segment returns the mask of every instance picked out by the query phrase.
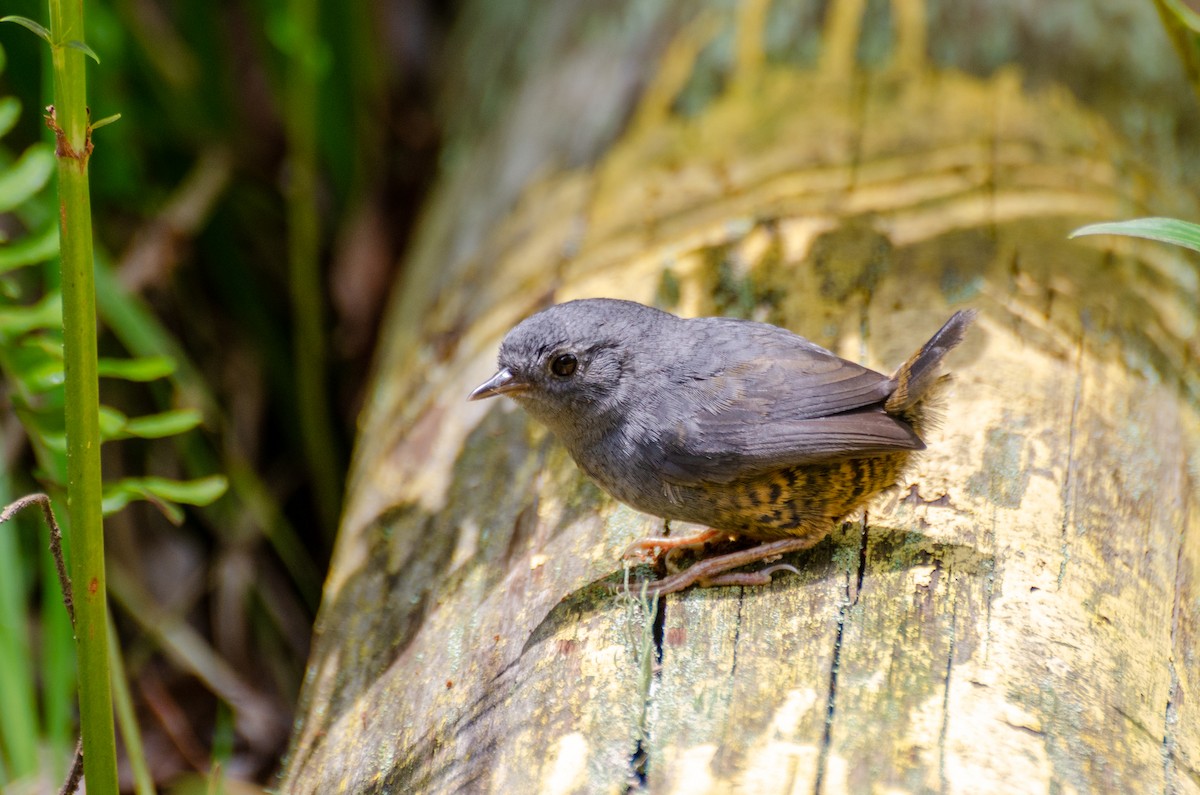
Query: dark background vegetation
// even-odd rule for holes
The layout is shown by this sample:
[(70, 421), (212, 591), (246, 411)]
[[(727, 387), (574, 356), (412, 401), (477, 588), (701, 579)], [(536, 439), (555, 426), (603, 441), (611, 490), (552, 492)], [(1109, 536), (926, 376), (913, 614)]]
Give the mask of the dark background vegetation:
[[(134, 415), (161, 405), (193, 405), (205, 411), (205, 424), (183, 441), (125, 441), (104, 446), (105, 480), (132, 473), (181, 477), (180, 449), (228, 475), (236, 488), (211, 508), (191, 509), (178, 527), (148, 503), (136, 503), (106, 521), (115, 617), (152, 772), (160, 784), (187, 782), (189, 772), (208, 773), (216, 762), (232, 777), (267, 783), (279, 762), (305, 666), (309, 636), (336, 527), (316, 496), (324, 485), (305, 458), (297, 402), (288, 268), (286, 195), (290, 177), (287, 81), (299, 58), (290, 41), (291, 6), (281, 1), (118, 0), (87, 4), (87, 42), (102, 62), (88, 65), (88, 93), (93, 119), (121, 113), (121, 120), (96, 132), (90, 170), (97, 258), (115, 273), (129, 295), (144, 300), (196, 374), (199, 393), (176, 381), (173, 387), (102, 381), (101, 401)], [(441, 135), (433, 106), (438, 75), (447, 62), (446, 35), (458, 4), (433, 0), (396, 0), (388, 3), (323, 3), (315, 56), (320, 73), (317, 110), (319, 254), (329, 354), (327, 387), (334, 441), (327, 455), (341, 492), (379, 318), (421, 201), (437, 167)], [(51, 103), (49, 47), (26, 29), (0, 24), (6, 66), (0, 74), (0, 95), (20, 99), (21, 118), (0, 143), (0, 172), (34, 142), (51, 140), (41, 110)], [(42, 612), (60, 610), (44, 580), (43, 530), (31, 520), (19, 524), (19, 558), (38, 688), (69, 666), (69, 647), (55, 649)], [(49, 488), (8, 396), (11, 385), (0, 382), (0, 425), (4, 498)], [(39, 693), (44, 784), (62, 775), (73, 743), (71, 702)], [(15, 241), (56, 212), (52, 180), (33, 203), (0, 216), (0, 231)], [(30, 303), (54, 285), (53, 264), (10, 275), (2, 301)], [(0, 13), (47, 22), (44, 0), (4, 0)], [(101, 354), (126, 355), (128, 345), (104, 326)], [(18, 765), (0, 751), (0, 780), (19, 777)]]

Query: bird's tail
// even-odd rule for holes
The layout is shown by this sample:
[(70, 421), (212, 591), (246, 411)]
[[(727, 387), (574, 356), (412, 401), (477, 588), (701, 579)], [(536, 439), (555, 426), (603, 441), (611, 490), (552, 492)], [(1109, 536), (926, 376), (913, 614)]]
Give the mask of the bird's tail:
[[(920, 405), (943, 379), (940, 366), (945, 356), (962, 342), (977, 313), (974, 309), (957, 311), (925, 344), (896, 371), (892, 378), (895, 387), (884, 406), (888, 414), (914, 420), (921, 414)], [(914, 422), (914, 427), (922, 423)]]

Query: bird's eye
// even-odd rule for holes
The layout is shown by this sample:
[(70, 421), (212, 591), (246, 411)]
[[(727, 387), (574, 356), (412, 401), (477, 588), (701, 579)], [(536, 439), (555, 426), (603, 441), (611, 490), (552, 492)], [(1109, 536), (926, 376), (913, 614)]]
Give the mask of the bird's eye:
[(577, 360), (576, 356), (570, 353), (564, 353), (556, 356), (552, 359), (550, 367), (553, 374), (560, 377), (569, 377), (574, 374), (577, 368)]

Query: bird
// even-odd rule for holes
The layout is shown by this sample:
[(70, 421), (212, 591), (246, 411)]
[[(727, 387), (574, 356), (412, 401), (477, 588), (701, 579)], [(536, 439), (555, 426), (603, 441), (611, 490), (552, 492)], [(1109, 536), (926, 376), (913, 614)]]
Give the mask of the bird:
[(841, 519), (899, 480), (914, 454), (926, 448), (923, 434), (938, 421), (937, 397), (949, 376), (942, 373), (942, 361), (963, 339), (977, 312), (960, 310), (890, 376), (851, 362), (784, 328), (755, 321), (722, 317), (684, 318), (634, 301), (593, 297), (554, 305), (526, 318), (508, 332), (500, 345), (497, 372), (468, 395), (470, 401), (505, 395), (558, 437), (580, 469), (612, 497), (645, 514), (707, 526), (704, 532), (674, 537), (652, 536), (632, 543), (624, 558), (651, 562), (682, 549), (697, 550), (723, 539), (746, 539), (756, 545), (702, 559), (648, 585), (650, 594), (673, 593), (691, 586), (764, 585), (780, 567), (751, 572), (738, 569), (816, 545)]

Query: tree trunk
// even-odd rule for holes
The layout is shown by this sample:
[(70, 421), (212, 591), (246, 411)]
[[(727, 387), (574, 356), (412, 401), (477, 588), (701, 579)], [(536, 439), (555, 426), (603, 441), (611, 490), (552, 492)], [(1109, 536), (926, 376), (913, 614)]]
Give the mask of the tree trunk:
[[(445, 171), (393, 302), (363, 429), (283, 787), (284, 792), (748, 792), (1200, 792), (1200, 560), (1197, 271), (1187, 255), (1150, 242), (1065, 238), (1077, 224), (1120, 217), (1168, 215), (1199, 219), (1194, 105), (1150, 2), (1054, 3), (951, 0), (712, 2), (525, 3), (476, 0), (462, 16)], [(982, 317), (949, 363), (957, 376), (942, 426), (903, 483), (792, 562), (801, 570), (762, 588), (693, 589), (654, 603), (610, 594), (624, 546), (662, 523), (615, 503), (590, 484), (546, 431), (502, 400), (466, 404), (465, 395), (492, 372), (503, 332), (545, 303), (596, 295), (630, 298), (688, 315), (727, 314), (774, 321), (880, 371), (896, 367), (958, 307), (978, 306)]]

